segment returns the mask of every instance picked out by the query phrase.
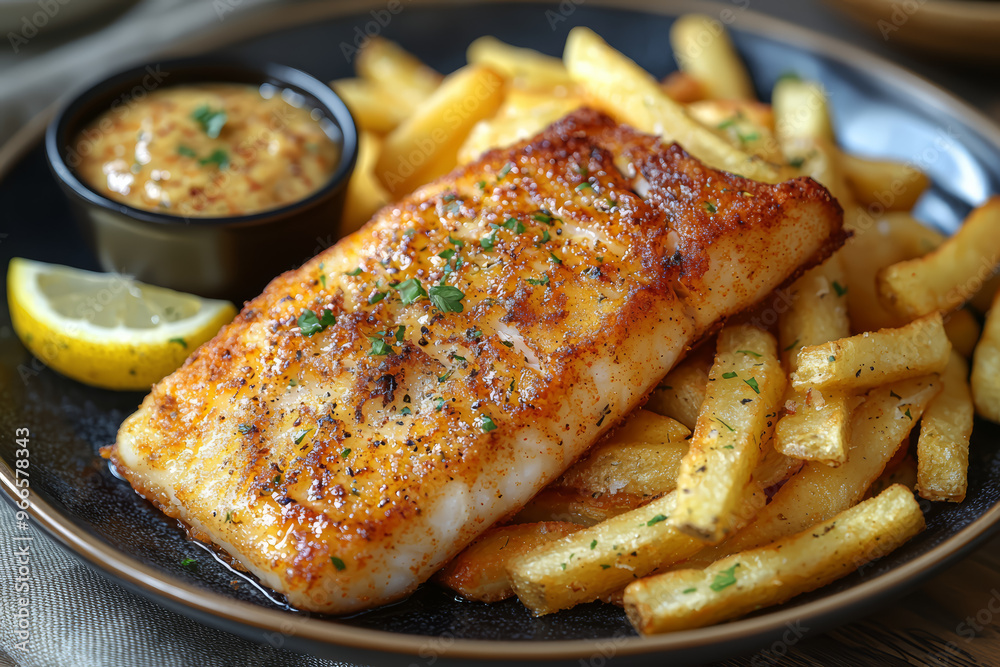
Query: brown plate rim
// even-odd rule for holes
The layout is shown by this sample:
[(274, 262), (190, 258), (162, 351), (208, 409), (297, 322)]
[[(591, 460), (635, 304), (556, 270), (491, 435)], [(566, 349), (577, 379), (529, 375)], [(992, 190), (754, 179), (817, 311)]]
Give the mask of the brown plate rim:
[[(334, 621), (295, 616), (288, 613), (218, 596), (147, 566), (80, 529), (44, 500), (32, 498), (28, 512), (39, 525), (76, 555), (112, 577), (178, 606), (263, 631), (281, 631), (309, 641), (372, 651), (414, 655), (427, 650), (437, 637), (402, 634), (338, 624)], [(1000, 520), (999, 502), (962, 529), (921, 556), (878, 577), (808, 603), (720, 625), (650, 637), (629, 637), (614, 640), (616, 655), (623, 656), (691, 649), (742, 640), (783, 629), (788, 623), (829, 615), (885, 595), (927, 576), (939, 566), (976, 546)], [(733, 27), (797, 46), (854, 67), (878, 68), (891, 83), (921, 97), (923, 102), (961, 119), (1000, 148), (1000, 129), (989, 119), (947, 91), (908, 70), (857, 47), (792, 24), (747, 10), (735, 17)], [(322, 2), (258, 10), (240, 20), (222, 37), (191, 39), (161, 55), (196, 52), (312, 21), (357, 13), (382, 6), (381, 0), (353, 0), (333, 5)], [(584, 658), (607, 649), (608, 639), (529, 642), (454, 639), (433, 645), (440, 658), (491, 660), (551, 660)], [(588, 0), (594, 5), (666, 15), (734, 11), (733, 6), (689, 0)], [(0, 149), (0, 179), (40, 140), (57, 103), (40, 113)], [(0, 458), (0, 485), (12, 500), (18, 499), (12, 468)], [(464, 4), (462, 0), (409, 0), (409, 6), (441, 6)], [(546, 2), (542, 0), (507, 0), (520, 3)]]

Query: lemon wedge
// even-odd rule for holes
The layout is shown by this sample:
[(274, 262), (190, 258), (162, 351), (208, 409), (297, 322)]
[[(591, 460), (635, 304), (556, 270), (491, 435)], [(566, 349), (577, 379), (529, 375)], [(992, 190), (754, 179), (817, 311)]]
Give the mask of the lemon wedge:
[(51, 368), (75, 380), (94, 386), (118, 390), (144, 390), (179, 367), (191, 352), (214, 335), (237, 314), (235, 307), (227, 301), (212, 300), (140, 283), (119, 274), (98, 273), (14, 257), (10, 262), (7, 279), (8, 299), (14, 329), (23, 344), (41, 361)]

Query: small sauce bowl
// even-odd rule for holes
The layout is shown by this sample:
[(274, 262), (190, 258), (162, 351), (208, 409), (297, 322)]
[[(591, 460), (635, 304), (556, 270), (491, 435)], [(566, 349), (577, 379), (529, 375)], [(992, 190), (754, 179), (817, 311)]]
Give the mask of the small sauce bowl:
[[(116, 74), (85, 91), (61, 109), (47, 129), (45, 144), (49, 166), (69, 199), (83, 231), (104, 269), (131, 275), (141, 281), (207, 297), (226, 298), (239, 303), (258, 294), (271, 279), (286, 270), (293, 269), (335, 241), (348, 183), (357, 158), (357, 130), (347, 106), (326, 84), (298, 70), (277, 64), (199, 57), (139, 66)], [(328, 138), (340, 144), (339, 156), (327, 183), (304, 197), (260, 212), (212, 217), (184, 216), (168, 209), (148, 210), (112, 199), (88, 184), (77, 169), (87, 156), (80, 154), (97, 144), (81, 140), (83, 131), (101, 131), (91, 125), (104, 113), (131, 114), (155, 90), (195, 84), (246, 84), (280, 95), (310, 110)], [(210, 168), (228, 168), (217, 163)]]

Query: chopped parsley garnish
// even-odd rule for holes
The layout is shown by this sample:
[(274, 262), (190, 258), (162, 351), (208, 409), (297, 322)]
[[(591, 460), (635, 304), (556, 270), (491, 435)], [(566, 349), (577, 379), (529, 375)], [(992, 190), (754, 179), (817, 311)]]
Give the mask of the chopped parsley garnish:
[(341, 455), (342, 458), (347, 458), (350, 454), (352, 450), (350, 449), (352, 448), (346, 448), (342, 450)]
[(760, 394), (759, 386), (755, 378), (752, 377), (743, 381), (756, 392), (754, 393)]
[(200, 158), (198, 161), (200, 165), (205, 166), (214, 163), (221, 170), (228, 168), (230, 161), (228, 154), (224, 149), (217, 149), (208, 156), (204, 158)]
[(356, 276), (360, 275), (363, 271), (363, 270), (360, 266), (351, 271), (345, 272), (345, 275), (353, 276), (357, 277)]
[(343, 560), (335, 556), (330, 557), (331, 562), (337, 571), (342, 571), (346, 569), (346, 566)]
[(692, 587), (693, 588), (689, 588), (682, 591), (683, 594), (689, 594), (693, 593), (697, 591), (697, 589)]
[(305, 437), (312, 429), (300, 429), (294, 434), (293, 438), (294, 444), (300, 444)]
[(589, 182), (583, 182), (574, 187), (577, 192), (580, 192), (585, 189), (589, 188), (593, 191), (593, 185)]
[(405, 325), (399, 325), (394, 335), (397, 342), (402, 342), (404, 338), (405, 330)]
[(737, 350), (736, 352), (738, 353), (752, 356), (756, 358), (761, 358), (762, 354), (749, 350)]
[(536, 221), (551, 225), (554, 218), (549, 214), (543, 211), (539, 211), (532, 213), (531, 217)]
[(449, 235), (448, 237), (448, 241), (452, 244), (459, 248), (463, 247), (465, 242), (459, 239), (456, 239)]
[(183, 558), (180, 562), (181, 566), (190, 569), (195, 569), (197, 566), (197, 560), (190, 558)]
[(445, 250), (438, 254), (438, 257), (442, 258), (446, 260), (450, 260), (454, 256), (456, 251), (450, 248)]
[(909, 418), (912, 421), (913, 418), (909, 408), (907, 408), (905, 412), (904, 411), (905, 416)]
[(468, 360), (463, 356), (457, 355), (453, 355), (453, 359), (459, 361), (465, 362)]
[(603, 564), (600, 564), (602, 569), (608, 569), (612, 566), (611, 565), (601, 563)]
[(481, 180), (475, 185), (481, 190), (485, 190), (486, 185), (486, 181), (485, 180)]
[(327, 278), (326, 274), (320, 274), (319, 279), (323, 288), (327, 287), (326, 286)]
[(498, 182), (504, 179), (509, 173), (514, 166), (514, 162), (509, 162), (498, 172), (497, 179)]
[(662, 514), (657, 514), (645, 523), (648, 526), (652, 526), (667, 519), (666, 515)]
[(182, 156), (193, 158), (197, 155), (195, 151), (189, 147), (182, 144), (177, 146), (177, 153)]
[(737, 117), (732, 117), (722, 122), (717, 125), (717, 129), (725, 129), (732, 126), (736, 123)]
[(496, 234), (497, 232), (495, 228), (490, 234), (481, 238), (479, 242), (482, 247), (487, 250), (493, 250), (496, 239)]
[(525, 232), (525, 228), (523, 224), (513, 217), (509, 217), (501, 226), (518, 234)]
[(448, 380), (454, 374), (454, 369), (450, 369), (442, 375), (437, 377), (440, 384)]
[(242, 423), (237, 426), (237, 430), (242, 434), (247, 434), (251, 432), (254, 428), (253, 424), (246, 423)]
[(501, 340), (500, 342), (507, 347), (513, 347), (513, 342), (508, 340)]
[(713, 591), (718, 592), (736, 583), (735, 570), (741, 564), (737, 563), (730, 568), (723, 570), (716, 575), (710, 587)]
[(591, 541), (590, 548), (591, 550), (595, 549), (595, 548), (598, 543), (599, 542), (595, 539)]
[(402, 415), (411, 415), (412, 411), (408, 406), (404, 406), (401, 411), (400, 411)]
[(785, 346), (784, 351), (789, 351), (793, 349), (799, 344), (800, 340), (798, 338), (790, 344), (786, 347)]
[(542, 278), (538, 279), (533, 279), (529, 278), (525, 280), (532, 285), (547, 285), (549, 282), (549, 277), (547, 274), (543, 274)]
[(802, 167), (805, 161), (804, 157), (799, 156), (791, 159), (788, 162), (789, 165), (797, 169)]
[(445, 402), (444, 397), (434, 397), (435, 406), (435, 410), (440, 412), (443, 407)]
[(497, 426), (489, 415), (484, 413), (480, 415), (480, 426), (484, 432), (489, 432), (493, 430), (497, 429)]
[(428, 295), (417, 278), (411, 278), (397, 285), (395, 288), (398, 292), (404, 305), (408, 305)]
[(563, 263), (561, 259), (557, 257), (554, 253), (550, 252), (549, 262), (560, 265)]
[(369, 297), (368, 302), (370, 305), (374, 305), (384, 299), (387, 293), (380, 291), (376, 291)]
[(184, 338), (179, 337), (169, 338), (168, 342), (175, 343), (181, 345), (185, 350), (188, 346)]
[(727, 428), (730, 432), (735, 432), (735, 429), (732, 427), (730, 425), (720, 418), (716, 416), (715, 419), (717, 421)]
[(838, 281), (833, 281), (832, 285), (838, 297), (842, 297), (847, 293), (848, 289), (840, 284)]
[(462, 300), (465, 295), (458, 288), (448, 285), (436, 285), (429, 288), (429, 297), (434, 306), (444, 312), (463, 312), (463, 307)]
[(832, 355), (828, 356), (828, 361), (829, 363), (833, 363), (836, 361), (836, 357)]
[(541, 237), (540, 240), (541, 243), (545, 243), (549, 241), (551, 237), (547, 229), (544, 229)]
[(208, 105), (203, 105), (192, 111), (191, 118), (198, 122), (209, 138), (218, 138), (222, 129), (227, 121), (227, 115), (225, 111), (221, 109), (214, 112)]
[(368, 338), (371, 343), (371, 350), (368, 356), (386, 356), (392, 352), (392, 348), (379, 336), (368, 336)]
[(317, 317), (316, 313), (310, 309), (305, 309), (298, 319), (297, 323), (302, 334), (307, 337), (311, 337), (336, 323), (336, 319), (332, 311), (328, 309), (324, 309), (321, 316)]
[(717, 212), (717, 208), (712, 202), (704, 201), (703, 204), (703, 208), (709, 213), (713, 214)]
[(735, 372), (725, 372), (727, 373), (723, 373), (722, 378), (725, 379), (731, 379), (737, 377), (737, 373)]

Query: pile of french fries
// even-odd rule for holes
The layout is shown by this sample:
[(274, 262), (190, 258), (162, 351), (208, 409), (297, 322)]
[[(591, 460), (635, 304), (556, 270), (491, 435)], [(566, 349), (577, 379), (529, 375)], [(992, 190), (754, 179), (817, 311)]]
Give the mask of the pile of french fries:
[(723, 621), (821, 587), (886, 554), (923, 529), (924, 517), (914, 493), (930, 501), (961, 502), (966, 495), (969, 442), (975, 413), (1000, 423), (1000, 280), (1000, 197), (985, 202), (950, 239), (915, 220), (909, 212), (930, 182), (914, 165), (849, 155), (839, 149), (826, 96), (821, 85), (787, 75), (774, 86), (771, 105), (756, 99), (753, 83), (719, 22), (691, 14), (676, 21), (669, 38), (680, 70), (660, 82), (585, 27), (571, 30), (562, 60), (485, 37), (468, 46), (468, 65), (443, 77), (391, 42), (374, 38), (358, 55), (357, 78), (332, 82), (363, 128), (360, 164), (350, 184), (345, 233), (366, 222), (379, 206), (491, 150), (526, 139), (578, 107), (590, 105), (638, 129), (674, 141), (711, 166), (770, 183), (810, 175), (838, 198), (853, 236), (841, 250), (689, 353), (650, 396), (649, 401), (506, 524), (493, 527), (441, 571), (436, 580), (470, 599), (491, 602), (515, 595), (537, 615), (600, 599), (622, 604), (636, 629), (644, 634), (698, 627)]

